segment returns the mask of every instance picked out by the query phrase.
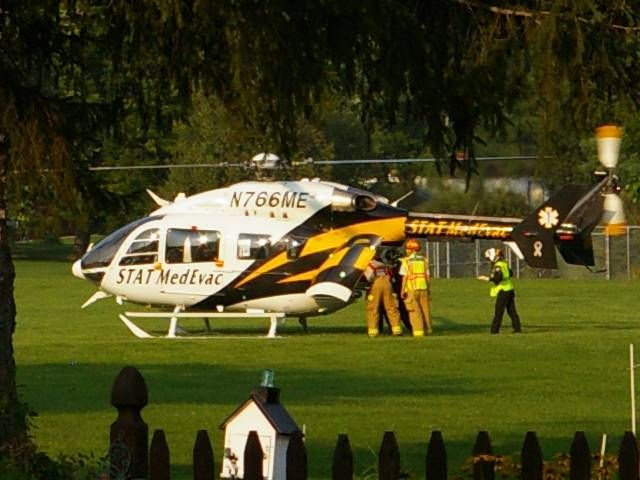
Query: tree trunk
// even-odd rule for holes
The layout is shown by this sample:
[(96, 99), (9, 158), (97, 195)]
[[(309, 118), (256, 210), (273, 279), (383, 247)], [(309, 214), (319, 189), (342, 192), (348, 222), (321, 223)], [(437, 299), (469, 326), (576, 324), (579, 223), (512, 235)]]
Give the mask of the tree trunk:
[(27, 435), (26, 408), (18, 400), (16, 384), (16, 369), (13, 352), (12, 338), (15, 328), (16, 312), (14, 294), (14, 284), (15, 272), (10, 249), (7, 219), (7, 184), (10, 155), (10, 143), (8, 134), (0, 129), (0, 456), (10, 455), (18, 452), (19, 447), (26, 443)]
[(89, 247), (91, 235), (89, 228), (78, 228), (76, 232), (74, 240), (74, 246), (72, 256), (72, 260), (76, 260), (82, 257)]

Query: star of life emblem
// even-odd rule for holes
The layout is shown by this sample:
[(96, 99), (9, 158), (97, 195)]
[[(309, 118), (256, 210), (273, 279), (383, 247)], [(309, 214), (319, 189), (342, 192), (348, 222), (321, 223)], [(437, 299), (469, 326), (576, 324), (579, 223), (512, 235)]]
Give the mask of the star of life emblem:
[(551, 207), (546, 207), (538, 213), (538, 223), (545, 228), (549, 229), (557, 225), (559, 221), (559, 215), (557, 210)]

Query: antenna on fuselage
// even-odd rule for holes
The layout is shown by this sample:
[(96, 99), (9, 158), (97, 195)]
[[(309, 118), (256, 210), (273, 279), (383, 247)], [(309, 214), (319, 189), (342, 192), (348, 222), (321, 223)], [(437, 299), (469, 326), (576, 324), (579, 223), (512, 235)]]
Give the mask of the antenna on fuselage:
[(173, 202), (164, 199), (160, 197), (152, 191), (150, 189), (146, 189), (146, 191), (156, 204), (161, 207), (166, 206), (171, 204)]
[(392, 202), (391, 201), (391, 206), (396, 207), (397, 207), (399, 203), (407, 198), (413, 194), (414, 194), (414, 190), (411, 190), (409, 191), (397, 199)]
[(149, 189), (146, 189), (146, 191), (151, 197), (158, 206), (162, 207), (176, 203), (185, 199), (186, 197), (185, 193), (181, 192), (177, 194), (173, 201), (166, 200), (160, 197)]

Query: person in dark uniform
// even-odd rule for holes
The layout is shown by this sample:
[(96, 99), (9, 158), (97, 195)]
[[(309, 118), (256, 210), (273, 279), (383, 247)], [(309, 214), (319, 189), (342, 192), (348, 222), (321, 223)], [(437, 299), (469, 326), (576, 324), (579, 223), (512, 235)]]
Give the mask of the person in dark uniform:
[(491, 326), (491, 333), (495, 334), (499, 333), (505, 309), (511, 319), (513, 332), (516, 333), (521, 333), (521, 324), (515, 303), (515, 289), (511, 278), (512, 274), (506, 261), (505, 260), (501, 249), (491, 248), (485, 251), (485, 258), (492, 263), (492, 272), (490, 277), (486, 276), (478, 276), (480, 280), (489, 281), (493, 283), (490, 290), (490, 297), (496, 297), (494, 317)]
[[(402, 282), (402, 278), (399, 274), (400, 266), (401, 266), (402, 254), (394, 249), (387, 249), (383, 255), (383, 259), (388, 266), (391, 273), (392, 286), (397, 302), (401, 321), (404, 327), (410, 332), (413, 332), (409, 318), (409, 314), (403, 301), (397, 300), (401, 298)], [(383, 327), (385, 322), (389, 325), (389, 330), (391, 330), (390, 323), (386, 317), (385, 313), (382, 309), (379, 324), (380, 331), (383, 331)]]

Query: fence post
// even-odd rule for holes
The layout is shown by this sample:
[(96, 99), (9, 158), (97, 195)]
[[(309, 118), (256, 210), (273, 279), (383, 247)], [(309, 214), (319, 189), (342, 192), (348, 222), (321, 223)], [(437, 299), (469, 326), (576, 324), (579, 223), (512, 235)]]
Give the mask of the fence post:
[(164, 431), (160, 429), (156, 429), (154, 432), (151, 443), (149, 455), (149, 480), (170, 480), (170, 457), (169, 450)]
[(349, 439), (347, 434), (339, 434), (333, 456), (332, 471), (332, 480), (353, 480), (353, 455)]
[(626, 258), (627, 276), (627, 280), (631, 280), (631, 245), (630, 230), (631, 228), (628, 224), (626, 227)]
[(447, 456), (442, 434), (440, 431), (432, 431), (430, 439), (428, 444), (426, 456), (425, 477), (426, 480), (446, 480), (448, 475), (447, 466)]
[(495, 463), (490, 438), (487, 431), (479, 431), (473, 450), (473, 476), (474, 480), (493, 480), (495, 477), (494, 467)]
[(249, 432), (245, 448), (243, 460), (244, 472), (243, 480), (263, 480), (263, 461), (264, 455), (257, 432), (258, 431), (253, 430)]
[(618, 459), (619, 469), (619, 476), (620, 480), (638, 480), (639, 476), (639, 460), (638, 449), (636, 439), (633, 433), (629, 431), (626, 431), (621, 442)]
[(584, 432), (578, 430), (574, 436), (570, 451), (570, 480), (589, 480), (591, 476), (591, 452)]
[(446, 254), (446, 278), (449, 279), (451, 278), (451, 258), (450, 247), (450, 243), (451, 242), (447, 241), (445, 250)]
[(208, 434), (206, 430), (199, 430), (196, 439), (193, 450), (193, 480), (213, 480), (217, 478), (215, 474), (215, 466), (213, 452)]
[(298, 430), (291, 434), (288, 445), (286, 455), (286, 480), (307, 480), (307, 454), (306, 447), (303, 440), (303, 436), (302, 432)]
[(137, 478), (146, 478), (148, 470), (148, 427), (142, 418), (140, 412), (147, 405), (148, 393), (145, 381), (141, 374), (135, 367), (127, 366), (122, 369), (113, 383), (111, 397), (111, 403), (118, 411), (118, 416), (115, 422), (110, 425), (110, 446), (109, 453), (111, 476), (124, 475), (126, 479)]
[(543, 455), (535, 432), (529, 430), (526, 434), (521, 453), (521, 462), (522, 466), (521, 477), (522, 480), (542, 480), (543, 476)]
[(610, 237), (609, 233), (605, 230), (605, 238), (604, 236), (605, 244), (605, 258), (606, 278), (607, 280), (611, 280), (611, 261), (610, 256), (611, 252), (610, 247)]
[(395, 435), (391, 430), (384, 433), (384, 434), (378, 458), (378, 480), (398, 480), (400, 473), (400, 458), (399, 449)]

